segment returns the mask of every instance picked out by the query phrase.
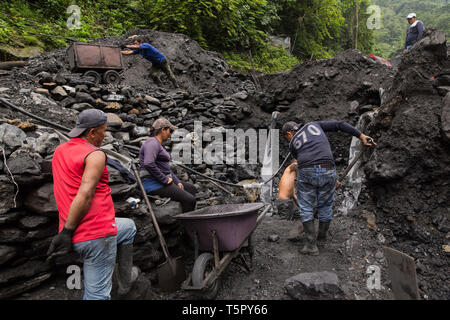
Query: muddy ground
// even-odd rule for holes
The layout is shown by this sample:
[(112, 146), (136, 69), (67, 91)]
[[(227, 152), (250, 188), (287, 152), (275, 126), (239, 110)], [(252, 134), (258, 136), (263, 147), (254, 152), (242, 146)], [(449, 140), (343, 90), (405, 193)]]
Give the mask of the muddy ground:
[[(341, 299), (355, 300), (366, 300), (393, 299), (392, 291), (389, 287), (389, 281), (386, 261), (382, 254), (381, 246), (377, 241), (377, 234), (368, 228), (366, 219), (350, 216), (336, 218), (330, 229), (330, 238), (328, 244), (319, 247), (321, 254), (316, 257), (302, 255), (298, 252), (302, 245), (302, 241), (295, 242), (288, 240), (286, 235), (292, 228), (295, 222), (281, 219), (277, 216), (267, 217), (254, 232), (255, 255), (253, 265), (253, 271), (249, 273), (235, 263), (231, 263), (221, 278), (221, 287), (217, 296), (218, 300), (292, 300), (291, 296), (286, 292), (284, 284), (285, 280), (300, 273), (322, 271), (335, 272), (339, 279), (340, 286), (344, 293)], [(62, 299), (81, 299), (83, 290), (67, 290), (63, 278), (48, 281), (38, 289), (18, 297), (19, 300)], [(149, 299), (203, 299), (195, 294), (181, 290), (171, 294), (161, 293), (155, 282), (153, 288), (147, 291), (144, 298)], [(366, 273), (369, 265), (375, 265), (381, 267), (381, 282), (382, 288), (378, 290), (368, 290), (367, 283), (370, 275)], [(193, 251), (186, 259), (186, 272), (192, 272), (193, 256)], [(276, 242), (269, 242), (268, 235), (276, 234), (280, 236), (280, 240)], [(154, 275), (146, 274), (147, 279), (152, 280)]]

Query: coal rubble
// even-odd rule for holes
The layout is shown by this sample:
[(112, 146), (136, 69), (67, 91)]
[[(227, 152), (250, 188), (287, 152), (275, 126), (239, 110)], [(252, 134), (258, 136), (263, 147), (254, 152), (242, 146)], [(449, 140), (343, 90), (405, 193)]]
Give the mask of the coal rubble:
[[(378, 64), (357, 50), (347, 50), (330, 59), (311, 61), (295, 66), (290, 72), (257, 77), (263, 92), (258, 92), (250, 77), (231, 70), (220, 54), (202, 50), (196, 42), (183, 35), (144, 30), (133, 30), (123, 36), (100, 39), (95, 42), (120, 46), (129, 43), (128, 37), (139, 33), (167, 56), (181, 89), (173, 89), (167, 78), (162, 76), (163, 85), (158, 87), (147, 75), (151, 64), (139, 56), (124, 56), (125, 67), (119, 85), (95, 84), (94, 79), (69, 71), (65, 49), (56, 50), (28, 60), (24, 67), (13, 69), (0, 76), (0, 96), (20, 108), (50, 122), (70, 129), (74, 126), (77, 114), (85, 109), (98, 108), (107, 113), (109, 126), (103, 147), (135, 159), (136, 149), (149, 137), (151, 124), (162, 115), (178, 127), (192, 134), (196, 121), (201, 121), (202, 132), (212, 128), (219, 130), (242, 128), (268, 128), (272, 111), (280, 111), (279, 126), (285, 121), (343, 120), (355, 125), (363, 113), (376, 111), (375, 121), (365, 130), (378, 142), (378, 147), (364, 158), (364, 167), (367, 183), (363, 186), (358, 209), (375, 212), (378, 231), (372, 235), (375, 243), (381, 235), (387, 244), (416, 258), (421, 296), (436, 299), (449, 298), (448, 274), (440, 272), (448, 263), (448, 254), (442, 248), (448, 244), (450, 228), (449, 194), (450, 168), (450, 96), (447, 89), (450, 85), (450, 64), (447, 58), (445, 38), (439, 31), (432, 32), (415, 45), (412, 51), (402, 59), (397, 69)], [(47, 248), (57, 231), (58, 214), (53, 194), (51, 163), (53, 151), (65, 139), (51, 126), (4, 105), (0, 104), (0, 254), (0, 299), (14, 297), (37, 287), (51, 277), (66, 276), (67, 265), (81, 264), (76, 254), (56, 259), (56, 267), (45, 263)], [(108, 165), (111, 189), (117, 216), (132, 218), (136, 224), (134, 263), (155, 280), (155, 267), (165, 259), (144, 201), (133, 201), (142, 197), (136, 183)], [(152, 198), (152, 204), (173, 256), (193, 249), (182, 227), (173, 217), (182, 211), (177, 203)], [(174, 166), (174, 171), (181, 180), (193, 183), (198, 189), (197, 200), (198, 208), (219, 204), (248, 202), (250, 198), (238, 189), (225, 186), (233, 196), (195, 174)], [(259, 178), (259, 165), (202, 164), (187, 165), (206, 175), (232, 183)], [(350, 140), (344, 134), (329, 134), (338, 169), (343, 169), (348, 161)], [(180, 141), (174, 137), (165, 147), (170, 153)], [(281, 159), (287, 154), (287, 143), (280, 140)], [(188, 144), (194, 146), (199, 143), (195, 138)], [(205, 148), (209, 143), (203, 140), (200, 147)], [(278, 186), (279, 176), (273, 183)]]

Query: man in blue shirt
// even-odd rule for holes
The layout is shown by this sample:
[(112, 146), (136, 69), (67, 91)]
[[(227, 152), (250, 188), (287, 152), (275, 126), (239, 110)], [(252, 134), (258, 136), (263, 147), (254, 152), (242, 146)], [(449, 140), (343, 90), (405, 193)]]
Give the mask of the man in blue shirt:
[(422, 35), (424, 31), (424, 25), (422, 21), (418, 20), (417, 21), (416, 15), (415, 13), (411, 13), (407, 16), (407, 20), (410, 25), (408, 28), (406, 36), (405, 44), (403, 53), (405, 54), (410, 51), (410, 50), (413, 45)]
[[(289, 149), (291, 154), (297, 161), (298, 166), (297, 185), (297, 196), (300, 209), (300, 215), (306, 235), (306, 241), (305, 245), (300, 252), (304, 254), (319, 255), (319, 251), (315, 240), (325, 240), (326, 236), (332, 216), (332, 210), (337, 180), (335, 164), (330, 145), (325, 132), (339, 131), (343, 131), (360, 139), (364, 145), (370, 146), (374, 144), (373, 139), (361, 133), (358, 129), (343, 121), (322, 121), (299, 124), (291, 121), (284, 124), (282, 128), (282, 134), (289, 142)], [(317, 203), (319, 223), (319, 230), (317, 239), (314, 226), (314, 208)]]
[(171, 69), (167, 59), (164, 55), (151, 45), (149, 43), (145, 43), (142, 38), (136, 38), (133, 45), (127, 45), (124, 47), (135, 50), (129, 50), (121, 51), (122, 54), (127, 55), (136, 54), (140, 54), (146, 59), (152, 63), (152, 66), (150, 70), (150, 77), (154, 80), (156, 84), (161, 85), (161, 81), (158, 76), (159, 71), (163, 71), (167, 75), (170, 81), (171, 81), (175, 88), (180, 88)]

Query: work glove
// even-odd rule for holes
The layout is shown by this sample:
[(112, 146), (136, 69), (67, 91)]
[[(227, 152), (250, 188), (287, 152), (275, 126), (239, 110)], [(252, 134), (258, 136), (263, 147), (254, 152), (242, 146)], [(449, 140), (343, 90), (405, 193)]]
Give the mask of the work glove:
[(75, 230), (71, 230), (64, 227), (60, 233), (53, 238), (47, 253), (48, 259), (47, 257), (46, 262), (50, 261), (55, 258), (61, 256), (68, 254), (72, 249), (72, 238)]

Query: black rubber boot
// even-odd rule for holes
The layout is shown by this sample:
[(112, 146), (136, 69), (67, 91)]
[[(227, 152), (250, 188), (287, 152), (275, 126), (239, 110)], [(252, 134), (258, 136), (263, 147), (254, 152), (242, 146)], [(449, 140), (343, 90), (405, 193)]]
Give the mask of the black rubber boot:
[(319, 228), (317, 240), (320, 241), (325, 241), (327, 237), (327, 233), (329, 228), (330, 222), (331, 221), (325, 222), (321, 222), (320, 220), (319, 224)]
[(117, 267), (115, 271), (115, 275), (118, 289), (117, 294), (120, 298), (127, 294), (138, 277), (140, 273), (140, 269), (133, 265), (133, 244), (122, 244), (117, 247)]
[(314, 222), (314, 218), (313, 220), (303, 223), (304, 230), (306, 235), (306, 242), (304, 246), (301, 250), (300, 252), (303, 254), (307, 254), (315, 256), (319, 255), (319, 250), (317, 246), (316, 240), (316, 236)]

